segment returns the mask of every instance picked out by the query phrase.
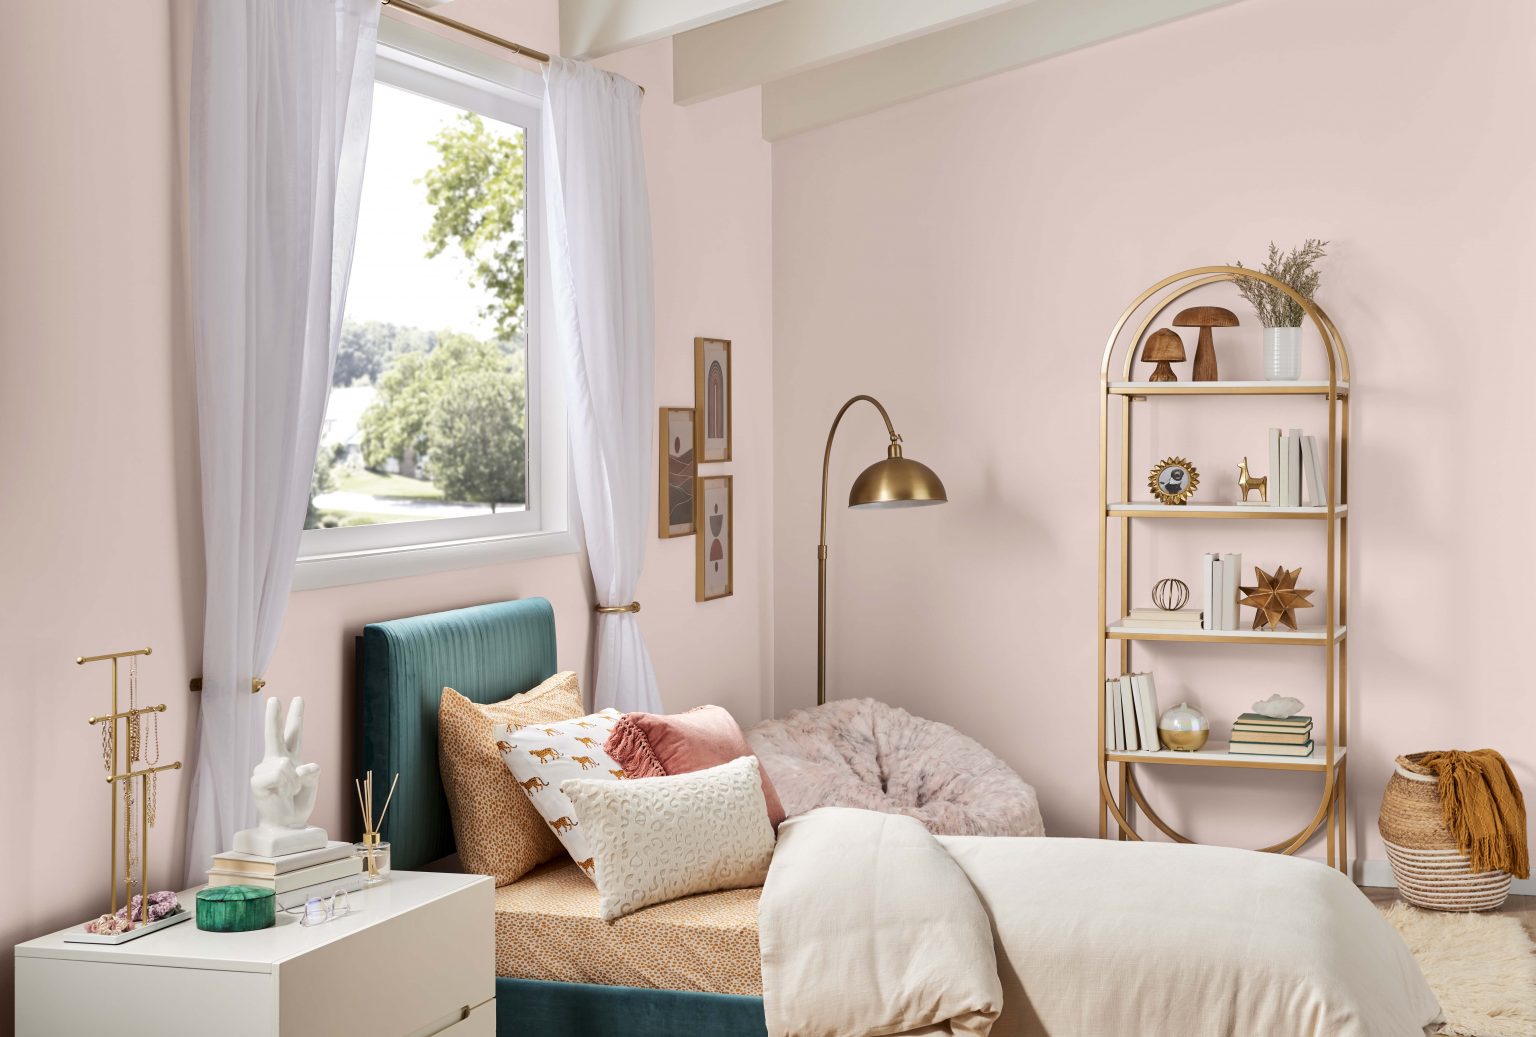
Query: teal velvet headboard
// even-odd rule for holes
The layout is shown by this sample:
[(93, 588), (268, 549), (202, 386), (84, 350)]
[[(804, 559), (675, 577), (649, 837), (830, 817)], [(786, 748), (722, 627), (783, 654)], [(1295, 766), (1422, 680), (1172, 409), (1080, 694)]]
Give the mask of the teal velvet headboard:
[(438, 712), (442, 689), (447, 685), (476, 702), (493, 702), (529, 690), (556, 672), (556, 639), (552, 606), (541, 597), (478, 606), (367, 625), (358, 641), (359, 733), (359, 772), (374, 771), (375, 788), (386, 787), (397, 772), (400, 780), (383, 826), (383, 837), (391, 843), (392, 867), (415, 869), (454, 853), (455, 845), (438, 763)]

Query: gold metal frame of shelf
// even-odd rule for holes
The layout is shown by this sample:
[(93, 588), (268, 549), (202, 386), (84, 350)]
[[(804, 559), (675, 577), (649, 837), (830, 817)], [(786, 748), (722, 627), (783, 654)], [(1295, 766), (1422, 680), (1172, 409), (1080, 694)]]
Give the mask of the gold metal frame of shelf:
[(1134, 397), (1188, 395), (1240, 396), (1249, 395), (1281, 396), (1298, 395), (1325, 396), (1329, 395), (1346, 396), (1349, 392), (1348, 381), (1329, 384), (1298, 382), (1270, 382), (1262, 385), (1213, 382), (1166, 382), (1160, 383), (1127, 381), (1109, 384), (1107, 391), (1110, 395)]
[[(1245, 507), (1225, 506), (1228, 510), (1217, 510), (1211, 506), (1185, 505), (1177, 507), (1167, 506), (1154, 502), (1113, 502), (1108, 507), (1108, 516), (1114, 518), (1141, 519), (1295, 520), (1327, 521), (1331, 515), (1329, 509), (1312, 507), (1297, 509), (1254, 505)], [(1333, 508), (1333, 517), (1341, 517), (1348, 514), (1348, 505)]]
[[(1118, 641), (1121, 672), (1130, 672), (1134, 641), (1310, 646), (1326, 652), (1324, 742), (1331, 749), (1323, 766), (1251, 763), (1225, 760), (1200, 761), (1202, 766), (1320, 772), (1325, 783), (1313, 818), (1292, 836), (1261, 849), (1290, 855), (1305, 845), (1326, 822), (1327, 863), (1348, 870), (1347, 756), (1331, 747), (1348, 747), (1347, 676), (1348, 449), (1350, 362), (1347, 346), (1332, 319), (1317, 305), (1276, 279), (1258, 271), (1210, 265), (1173, 274), (1142, 292), (1123, 312), (1106, 342), (1100, 373), (1099, 689), (1107, 679), (1109, 646)], [(1312, 395), (1328, 402), (1328, 506), (1320, 512), (1271, 514), (1199, 511), (1198, 505), (1179, 517), (1206, 518), (1307, 519), (1323, 521), (1327, 539), (1323, 638), (1240, 638), (1184, 633), (1115, 632), (1108, 615), (1110, 519), (1164, 517), (1112, 508), (1109, 498), (1110, 400), (1120, 400), (1119, 458), (1120, 500), (1132, 502), (1133, 481), (1129, 463), (1134, 402), (1169, 395), (1207, 396)], [(1138, 383), (1130, 379), (1137, 348), (1154, 321), (1180, 298), (1202, 287), (1241, 279), (1255, 279), (1274, 287), (1299, 304), (1320, 335), (1329, 366), (1327, 383)], [(1142, 840), (1135, 826), (1133, 808), (1137, 806), (1160, 832), (1176, 842), (1192, 842), (1162, 819), (1148, 803), (1135, 771), (1136, 761), (1100, 748), (1097, 753), (1100, 796), (1099, 835), (1107, 838), (1112, 817), (1118, 839)], [(1132, 521), (1120, 522), (1119, 556), (1121, 616), (1130, 607)], [(1129, 322), (1151, 302), (1126, 349), (1121, 383), (1112, 383), (1108, 374), (1115, 349)], [(1098, 697), (1098, 746), (1102, 747), (1106, 717), (1102, 694)], [(1118, 795), (1110, 788), (1109, 765), (1118, 764)]]
[[(1106, 627), (1105, 639), (1127, 641), (1159, 641), (1193, 643), (1212, 643), (1232, 645), (1250, 645), (1328, 647), (1330, 642), (1325, 630), (1321, 636), (1305, 636), (1302, 632), (1198, 631), (1163, 630), (1151, 628), (1129, 628), (1117, 624)], [(1340, 626), (1334, 633), (1333, 642), (1342, 641), (1347, 635), (1347, 630)]]

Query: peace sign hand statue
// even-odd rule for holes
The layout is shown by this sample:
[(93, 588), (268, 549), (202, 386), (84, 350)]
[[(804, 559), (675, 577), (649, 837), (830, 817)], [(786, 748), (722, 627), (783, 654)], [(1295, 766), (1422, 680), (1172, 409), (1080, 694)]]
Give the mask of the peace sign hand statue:
[(302, 698), (293, 699), (284, 724), (282, 702), (276, 698), (269, 698), (265, 706), (264, 756), (254, 769), (250, 782), (261, 823), (258, 827), (235, 833), (235, 850), (266, 856), (277, 856), (325, 846), (326, 834), (323, 830), (306, 826), (318, 793), (320, 766), (316, 763), (300, 763), (297, 758), (301, 747), (304, 707)]

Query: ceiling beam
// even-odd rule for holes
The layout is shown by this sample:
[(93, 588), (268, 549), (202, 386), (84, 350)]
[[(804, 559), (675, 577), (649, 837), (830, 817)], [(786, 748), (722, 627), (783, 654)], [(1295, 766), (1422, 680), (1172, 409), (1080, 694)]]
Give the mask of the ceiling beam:
[(1030, 0), (793, 0), (680, 34), (673, 41), (674, 80), (673, 102), (689, 104), (769, 82), (1023, 4)]
[(1225, 5), (1239, 0), (1039, 0), (1025, 5), (764, 85), (762, 96), (763, 138), (772, 141), (1050, 58), (1060, 54)]
[(574, 58), (595, 58), (778, 4), (784, 0), (559, 0), (561, 55)]

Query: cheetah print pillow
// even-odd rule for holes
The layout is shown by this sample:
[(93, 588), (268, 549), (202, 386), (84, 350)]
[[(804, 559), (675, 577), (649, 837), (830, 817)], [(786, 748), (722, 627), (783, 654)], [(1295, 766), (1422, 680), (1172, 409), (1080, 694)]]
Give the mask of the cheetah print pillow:
[(764, 806), (758, 759), (748, 755), (708, 769), (677, 775), (614, 783), (575, 779), (564, 781), (561, 788), (575, 806), (596, 859), (596, 882), (600, 895), (600, 917), (609, 922), (650, 905), (700, 893), (757, 886), (764, 883), (774, 851), (775, 835)]
[(584, 712), (576, 673), (567, 671), (554, 675), (532, 690), (497, 703), (479, 705), (448, 687), (443, 690), (439, 708), (439, 752), (440, 766), (461, 865), (467, 872), (491, 876), (498, 887), (514, 882), (539, 864), (559, 854), (561, 847), (506, 769), (496, 744), (506, 727), (576, 718)]
[(626, 777), (620, 766), (602, 748), (622, 714), (611, 708), (595, 714), (547, 724), (537, 723), (504, 729), (497, 745), (510, 773), (547, 826), (589, 878), (594, 877), (593, 855), (573, 805), (560, 789), (561, 781), (578, 777), (611, 782)]

